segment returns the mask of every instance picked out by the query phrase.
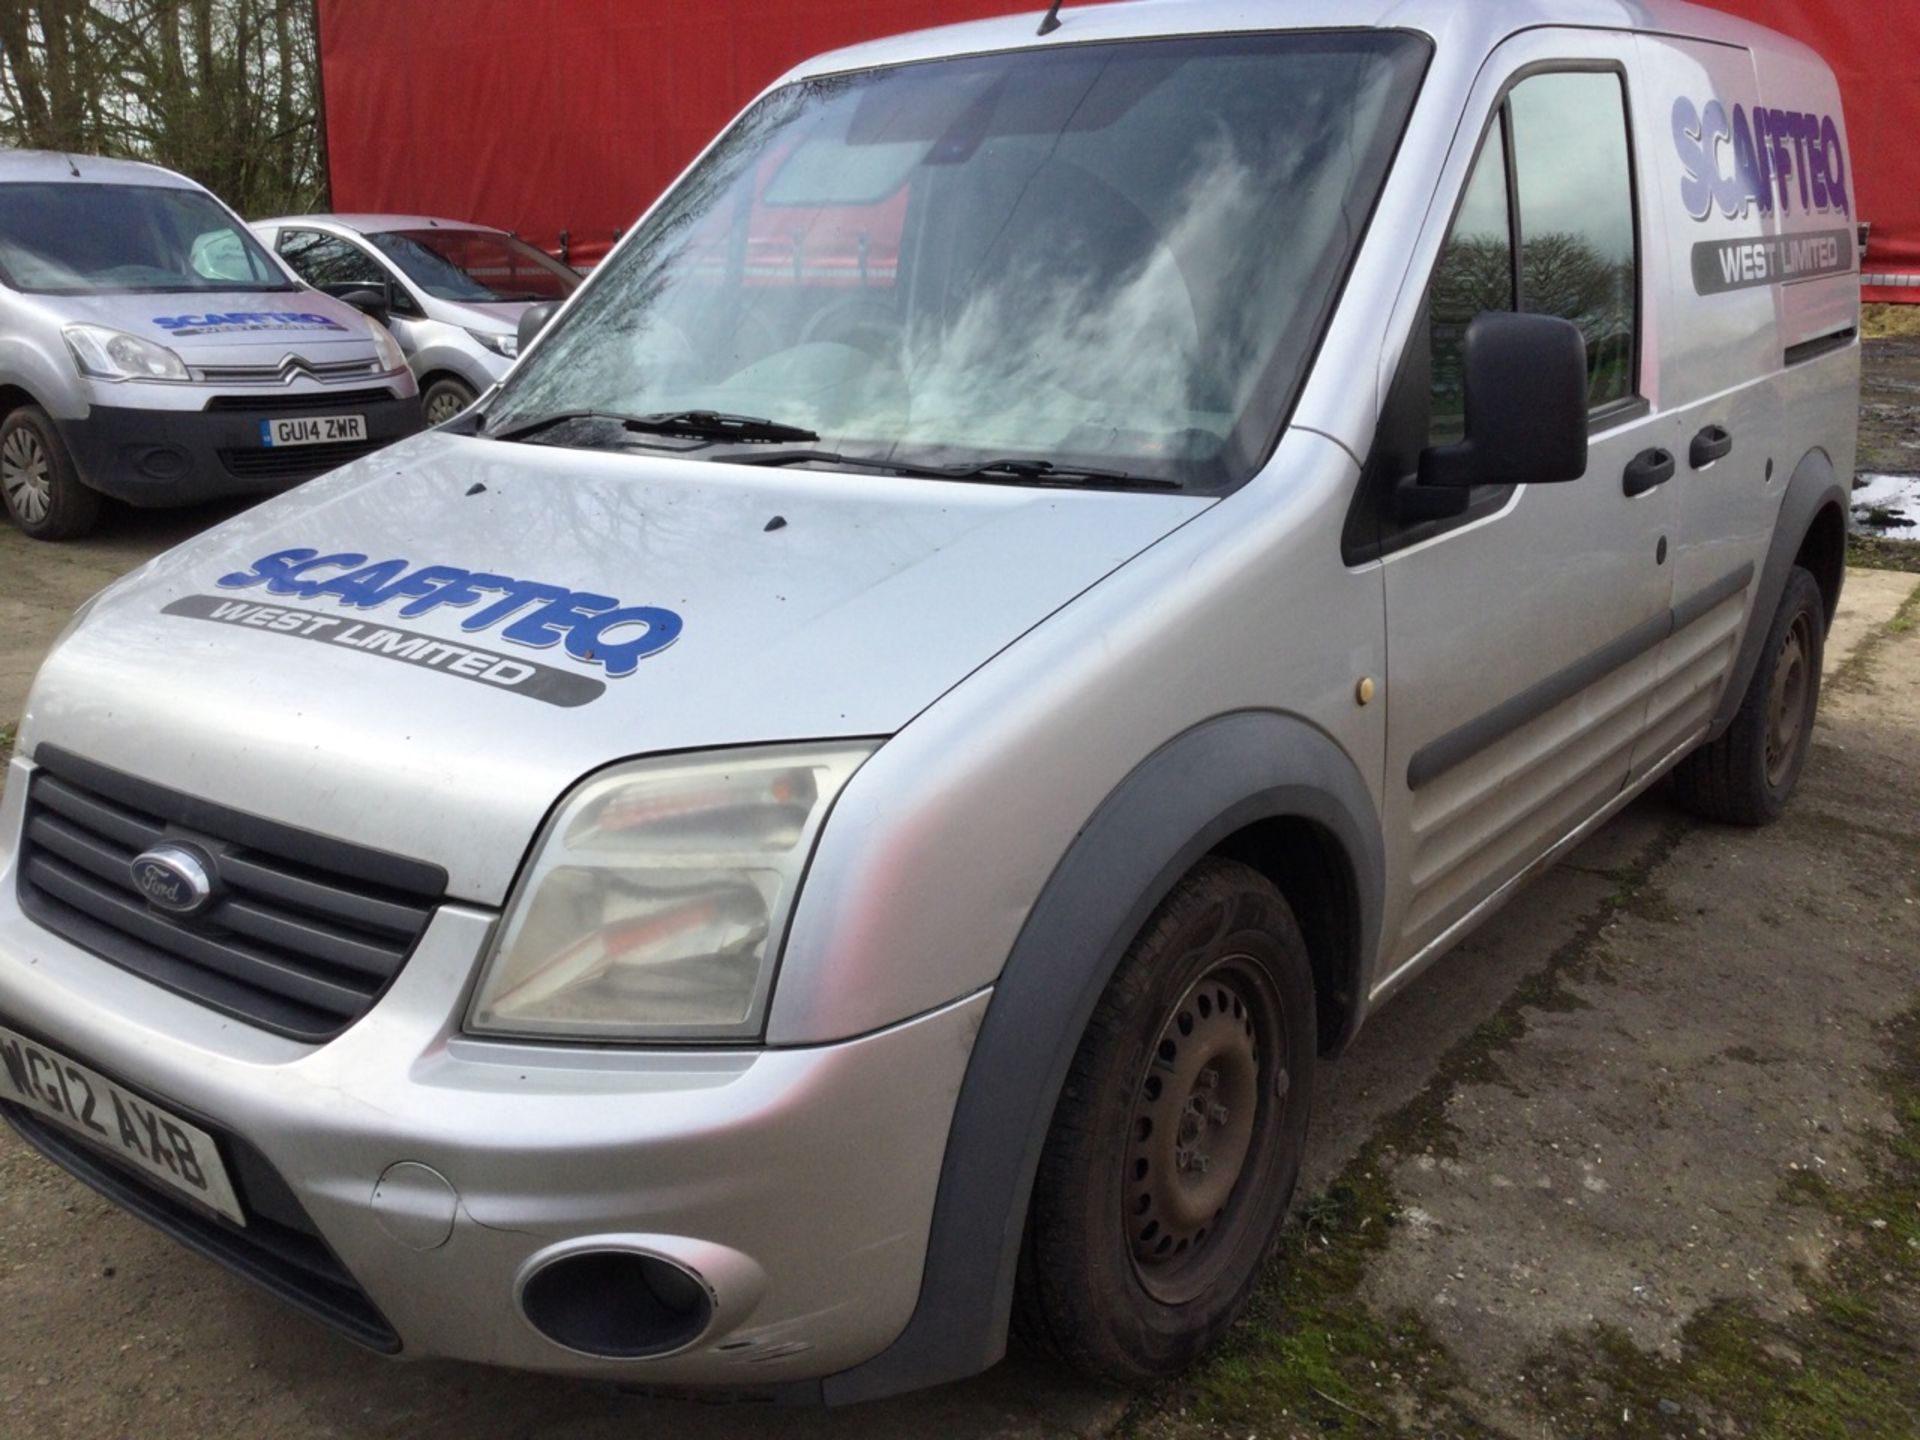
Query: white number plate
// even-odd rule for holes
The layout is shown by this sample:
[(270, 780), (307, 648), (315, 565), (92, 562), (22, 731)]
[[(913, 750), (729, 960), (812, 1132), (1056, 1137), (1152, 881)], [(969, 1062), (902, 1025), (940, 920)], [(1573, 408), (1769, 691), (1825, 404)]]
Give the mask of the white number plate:
[(201, 1129), (134, 1096), (92, 1070), (10, 1030), (0, 1026), (0, 1097), (13, 1099), (45, 1117), (111, 1151), (158, 1182), (243, 1226), (247, 1220), (225, 1171), (213, 1138)]
[(361, 415), (339, 415), (303, 418), (266, 420), (260, 422), (261, 443), (266, 446), (281, 447), (348, 441), (364, 441), (367, 437), (365, 416)]

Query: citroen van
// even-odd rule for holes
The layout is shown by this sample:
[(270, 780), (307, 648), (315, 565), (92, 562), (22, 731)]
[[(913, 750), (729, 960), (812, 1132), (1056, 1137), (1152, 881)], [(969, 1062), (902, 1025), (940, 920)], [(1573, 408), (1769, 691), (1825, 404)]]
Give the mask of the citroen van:
[(185, 505), (219, 496), (285, 489), (421, 428), (418, 391), (396, 342), (358, 310), (304, 286), (267, 253), (239, 218), (193, 181), (152, 165), (56, 153), (0, 150), (0, 497), (11, 520), (35, 539), (67, 539), (90, 530), (105, 495), (141, 507)]
[(1832, 73), (1805, 48), (1715, 12), (1660, 0), (1141, 1), (939, 29), (821, 57), (773, 85), (710, 146), (465, 415), (218, 526), (95, 597), (52, 650), (33, 687), (0, 812), (0, 1113), (55, 1165), (368, 1347), (664, 1387), (856, 1401), (972, 1374), (1002, 1356), (1011, 1323), (1088, 1375), (1141, 1383), (1190, 1363), (1242, 1310), (1298, 1179), (1319, 1060), (1567, 848), (1661, 781), (1704, 817), (1760, 826), (1788, 803), (1806, 756), (1842, 565), (1858, 384), (1856, 220), (1844, 116)]

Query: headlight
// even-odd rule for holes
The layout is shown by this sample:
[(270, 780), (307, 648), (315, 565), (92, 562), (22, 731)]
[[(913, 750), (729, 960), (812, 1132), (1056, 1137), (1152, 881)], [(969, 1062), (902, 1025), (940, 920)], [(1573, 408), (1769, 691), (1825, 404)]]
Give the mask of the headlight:
[(467, 333), (478, 343), (487, 349), (504, 358), (512, 359), (517, 357), (518, 349), (518, 337), (516, 332), (505, 333), (468, 329)]
[(408, 363), (404, 352), (394, 337), (386, 327), (369, 318), (368, 323), (372, 331), (375, 349), (382, 373), (392, 373), (406, 368)]
[(548, 825), (515, 891), (468, 1016), (469, 1031), (539, 1038), (598, 1039), (744, 1039), (760, 1033), (771, 987), (772, 970), (815, 838), (836, 795), (876, 746), (871, 742), (819, 747), (780, 747), (622, 764), (587, 780), (566, 799)]
[(64, 327), (64, 338), (81, 372), (92, 377), (116, 381), (130, 379), (186, 381), (190, 378), (186, 365), (175, 352), (147, 339), (101, 326), (80, 324)]

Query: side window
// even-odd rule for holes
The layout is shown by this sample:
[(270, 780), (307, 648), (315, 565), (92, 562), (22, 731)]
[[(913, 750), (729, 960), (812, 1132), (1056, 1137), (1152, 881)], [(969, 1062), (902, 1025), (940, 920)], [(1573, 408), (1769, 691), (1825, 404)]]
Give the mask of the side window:
[(314, 287), (333, 294), (364, 287), (381, 288), (387, 284), (388, 275), (373, 257), (348, 241), (322, 232), (289, 229), (281, 233), (278, 248), (281, 255), (302, 279)]
[(1537, 74), (1516, 83), (1489, 129), (1430, 287), (1431, 403), (1428, 443), (1442, 446), (1462, 439), (1464, 423), (1460, 359), (1466, 325), (1481, 311), (1511, 309), (1562, 316), (1580, 326), (1587, 343), (1590, 409), (1600, 409), (1637, 393), (1637, 281), (1634, 208), (1623, 81), (1612, 71), (1570, 71)]

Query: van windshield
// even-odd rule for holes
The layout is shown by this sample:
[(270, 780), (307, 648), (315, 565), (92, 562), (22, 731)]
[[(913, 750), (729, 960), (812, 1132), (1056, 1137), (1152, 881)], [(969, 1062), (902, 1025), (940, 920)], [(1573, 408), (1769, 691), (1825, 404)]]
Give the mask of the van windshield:
[(208, 196), (196, 190), (173, 187), (33, 182), (0, 184), (0, 277), (16, 290), (53, 294), (279, 291), (297, 289), (241, 223)]
[[(1246, 479), (1269, 454), (1333, 305), (1417, 91), (1429, 44), (1397, 31), (1321, 31), (1077, 45), (929, 62), (800, 82), (751, 107), (589, 282), (569, 312), (507, 381), (488, 414), (488, 433), (522, 432), (560, 443), (607, 443), (607, 428), (537, 424), (557, 414), (752, 416), (817, 433), (814, 454), (959, 467), (1010, 457), (1213, 489)], [(693, 454), (778, 462), (778, 451), (711, 440)], [(614, 444), (670, 444), (662, 436), (625, 433)]]
[(427, 294), (442, 300), (481, 304), (566, 298), (580, 283), (580, 275), (515, 237), (490, 231), (440, 227), (431, 229), (369, 233), (366, 238)]

